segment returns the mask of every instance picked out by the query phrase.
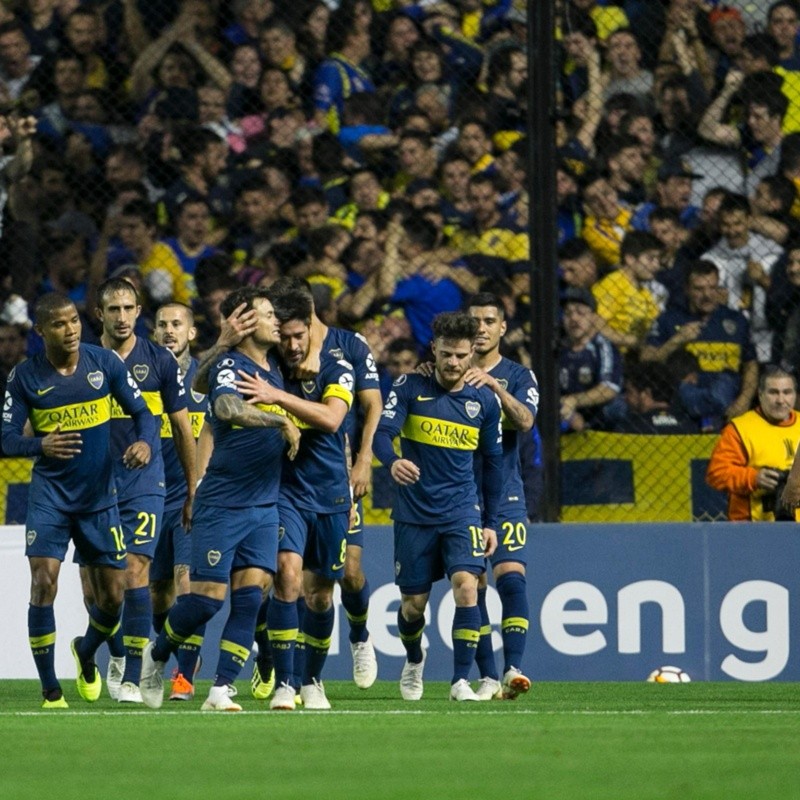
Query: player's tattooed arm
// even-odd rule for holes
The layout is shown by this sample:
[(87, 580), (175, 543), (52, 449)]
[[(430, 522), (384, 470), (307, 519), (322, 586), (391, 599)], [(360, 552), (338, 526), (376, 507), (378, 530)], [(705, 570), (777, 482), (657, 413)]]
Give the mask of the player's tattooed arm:
[(299, 447), (300, 432), (296, 425), (287, 417), (270, 412), (263, 411), (244, 402), (240, 396), (232, 394), (223, 394), (214, 401), (214, 414), (222, 421), (243, 427), (260, 428), (279, 428), (282, 435), (289, 445), (288, 457), (293, 460)]
[(515, 429), (526, 432), (532, 428), (534, 421), (534, 416), (530, 409), (516, 398), (486, 371), (478, 367), (471, 367), (465, 374), (464, 378), (466, 383), (476, 387), (487, 386), (496, 394), (507, 419)]

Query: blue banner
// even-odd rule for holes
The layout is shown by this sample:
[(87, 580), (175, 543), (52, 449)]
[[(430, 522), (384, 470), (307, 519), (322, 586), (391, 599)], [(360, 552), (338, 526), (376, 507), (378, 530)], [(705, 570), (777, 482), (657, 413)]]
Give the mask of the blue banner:
[[(800, 643), (790, 632), (800, 618), (800, 531), (794, 523), (697, 523), (604, 525), (560, 524), (529, 526), (528, 581), (531, 610), (530, 629), (524, 669), (534, 681), (644, 680), (655, 667), (679, 665), (695, 680), (800, 681)], [(372, 590), (369, 627), (378, 654), (381, 679), (398, 680), (405, 656), (396, 625), (399, 595), (394, 585), (391, 527), (368, 527), (363, 562)], [(451, 625), (454, 605), (447, 583), (439, 582), (432, 592), (425, 635), (429, 654), (424, 675), (430, 680), (448, 680), (452, 673)], [(324, 676), (330, 679), (349, 679), (352, 671), (346, 616), (337, 604), (337, 628)], [(204, 676), (211, 676), (216, 658), (212, 652), (224, 622), (224, 614), (218, 615), (206, 636)], [(502, 670), (499, 596), (490, 587), (489, 604), (498, 668)]]

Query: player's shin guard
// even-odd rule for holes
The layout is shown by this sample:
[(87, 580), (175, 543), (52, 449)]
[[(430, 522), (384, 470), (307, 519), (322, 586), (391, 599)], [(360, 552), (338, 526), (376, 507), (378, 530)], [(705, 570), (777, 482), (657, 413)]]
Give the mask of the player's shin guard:
[(414, 621), (408, 621), (404, 618), (400, 609), (397, 611), (398, 618), (398, 627), (400, 638), (407, 652), (407, 660), (412, 663), (419, 663), (423, 660), (422, 643), (422, 637), (425, 624), (424, 616)]
[(180, 644), (176, 652), (176, 656), (179, 674), (183, 675), (186, 680), (193, 684), (195, 672), (197, 668), (206, 628), (205, 622), (199, 626), (196, 632)]
[(480, 636), (475, 657), (476, 664), (481, 678), (487, 677), (498, 680), (492, 641), (492, 629), (486, 604), (487, 588), (478, 589), (478, 607), (481, 621)]
[(56, 629), (54, 610), (52, 605), (44, 606), (29, 605), (28, 614), (28, 625), (29, 641), (34, 660), (44, 693), (56, 689), (60, 689), (60, 685), (55, 673), (55, 651)]
[(110, 615), (100, 609), (93, 604), (89, 609), (89, 624), (86, 632), (79, 644), (78, 653), (82, 662), (90, 661), (101, 644), (117, 634), (120, 626), (120, 614)]
[(108, 649), (110, 655), (116, 658), (120, 658), (125, 657), (126, 653), (123, 641), (122, 625), (120, 623), (114, 632), (107, 640)]
[(293, 672), (293, 686), (298, 689), (302, 684), (302, 678), (304, 673), (306, 653), (305, 639), (303, 631), (304, 627), (304, 619), (307, 612), (307, 605), (304, 597), (300, 597), (296, 602), (298, 618), (298, 633), (295, 645)]
[(520, 669), (525, 648), (529, 623), (529, 606), (526, 585), (526, 577), (520, 572), (509, 572), (499, 577), (496, 582), (497, 590), (500, 596), (502, 604), (502, 633), (504, 653), (504, 672), (513, 667)]
[(258, 648), (257, 660), (260, 672), (266, 678), (269, 674), (273, 666), (272, 648), (271, 648), (267, 622), (268, 610), (271, 600), (268, 596), (262, 602), (259, 609), (256, 621), (255, 636), (255, 642)]
[(219, 657), (214, 685), (219, 686), (233, 684), (250, 655), (258, 612), (262, 599), (261, 587), (256, 586), (245, 586), (230, 593), (230, 613), (221, 637)]
[(267, 624), (270, 644), (274, 664), (276, 687), (282, 684), (293, 685), (294, 675), (294, 668), (295, 646), (298, 635), (298, 621), (297, 606), (295, 602), (290, 603), (279, 600), (273, 597), (270, 601), (267, 613)]
[(334, 625), (334, 610), (332, 606), (323, 612), (316, 612), (306, 608), (303, 631), (305, 644), (305, 663), (302, 675), (302, 685), (307, 686), (314, 680), (321, 681), (321, 675), (331, 642), (331, 637)]
[(125, 599), (122, 619), (123, 641), (125, 648), (125, 670), (122, 683), (129, 682), (139, 685), (141, 676), (142, 652), (149, 639), (152, 616), (152, 606), (150, 594), (148, 587), (125, 590)]
[(351, 643), (364, 642), (368, 639), (367, 623), (370, 592), (369, 585), (365, 578), (364, 586), (357, 592), (347, 592), (342, 589), (341, 600), (347, 616), (350, 627), (349, 639)]
[(158, 636), (152, 652), (153, 659), (165, 663), (169, 658), (170, 654), (194, 634), (212, 618), (224, 605), (224, 601), (198, 594), (188, 594), (183, 601), (173, 606), (162, 631)]
[(480, 637), (480, 613), (477, 606), (456, 607), (452, 627), (454, 669), (453, 684), (462, 679), (468, 679), (470, 670), (474, 662), (478, 641)]

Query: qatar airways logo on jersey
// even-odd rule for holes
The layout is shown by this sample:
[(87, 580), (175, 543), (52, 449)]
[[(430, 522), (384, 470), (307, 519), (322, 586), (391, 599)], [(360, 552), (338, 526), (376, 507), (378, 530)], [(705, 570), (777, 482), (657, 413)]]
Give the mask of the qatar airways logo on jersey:
[(80, 422), (98, 417), (100, 412), (98, 403), (95, 402), (82, 405), (49, 410), (46, 415), (45, 419), (50, 423), (56, 425), (61, 425), (67, 429)]
[(450, 444), (467, 445), (471, 444), (471, 439), (472, 433), (470, 429), (440, 421), (423, 420), (420, 424), (420, 430), (428, 436), (432, 442), (445, 445)]

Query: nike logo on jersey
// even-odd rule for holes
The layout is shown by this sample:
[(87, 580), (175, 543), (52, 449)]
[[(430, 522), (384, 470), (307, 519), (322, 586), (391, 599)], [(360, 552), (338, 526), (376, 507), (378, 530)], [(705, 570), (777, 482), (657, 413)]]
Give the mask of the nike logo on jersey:
[(418, 395), (416, 399), (418, 401), (422, 401), (420, 402), (432, 400), (436, 399), (432, 396), (429, 397), (427, 396)]
[(44, 389), (37, 389), (37, 395), (41, 396), (45, 395), (51, 391), (56, 387), (52, 386), (51, 386)]

